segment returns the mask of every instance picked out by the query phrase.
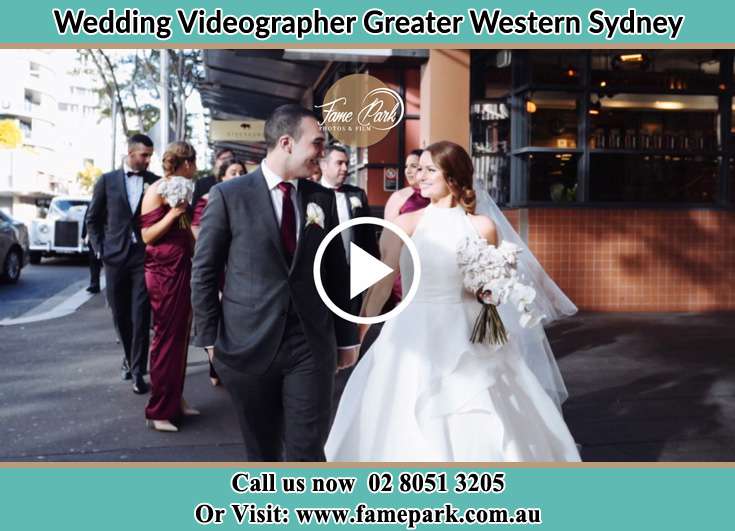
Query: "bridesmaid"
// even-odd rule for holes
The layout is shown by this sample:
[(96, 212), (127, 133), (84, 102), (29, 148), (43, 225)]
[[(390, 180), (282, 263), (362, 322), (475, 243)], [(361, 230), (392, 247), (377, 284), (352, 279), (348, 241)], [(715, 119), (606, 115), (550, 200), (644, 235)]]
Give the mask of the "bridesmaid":
[(418, 149), (410, 152), (405, 161), (405, 174), (408, 185), (402, 189), (395, 192), (391, 195), (386, 204), (384, 214), (384, 218), (388, 221), (394, 222), (399, 215), (421, 209), (428, 205), (429, 200), (421, 196), (420, 192), (418, 188), (417, 175), (419, 167), (419, 160), (423, 150)]
[(191, 317), (190, 290), (191, 262), (193, 251), (193, 236), (186, 220), (188, 204), (183, 203), (171, 208), (158, 193), (158, 185), (174, 176), (192, 179), (196, 171), (196, 154), (194, 148), (186, 142), (174, 142), (168, 146), (162, 158), (164, 177), (152, 185), (144, 196), (141, 213), (142, 238), (146, 244), (145, 277), (151, 305), (154, 335), (150, 349), (150, 368), (151, 396), (145, 410), (148, 425), (159, 431), (174, 432), (179, 430), (174, 423), (183, 416), (198, 415), (199, 411), (188, 406), (182, 397), (184, 384)]
[[(234, 177), (246, 175), (247, 173), (245, 164), (241, 160), (234, 158), (230, 158), (221, 163), (218, 172), (215, 176), (217, 183), (226, 181)], [(198, 237), (202, 216), (207, 203), (209, 194), (204, 194), (197, 202), (194, 208), (191, 225), (195, 239)]]
[[(238, 159), (233, 158), (225, 160), (220, 166), (216, 178), (217, 182), (223, 182), (235, 177), (241, 176), (247, 173), (245, 164)], [(201, 219), (208, 200), (208, 194), (206, 194), (199, 199), (194, 207), (193, 215), (191, 224), (194, 237), (197, 238), (199, 233), (201, 223)], [(220, 383), (219, 377), (215, 370), (211, 360), (209, 360), (209, 376), (212, 386), (218, 386)]]
[[(418, 188), (417, 174), (419, 167), (419, 160), (423, 150), (418, 149), (410, 152), (405, 161), (405, 175), (409, 186), (393, 193), (387, 202), (384, 213), (384, 218), (389, 221), (394, 222), (399, 215), (419, 210), (426, 207), (429, 203), (429, 199), (422, 196)], [(402, 300), (402, 292), (401, 279), (400, 275), (396, 275), (392, 291), (391, 296), (386, 306), (386, 310), (396, 306)]]

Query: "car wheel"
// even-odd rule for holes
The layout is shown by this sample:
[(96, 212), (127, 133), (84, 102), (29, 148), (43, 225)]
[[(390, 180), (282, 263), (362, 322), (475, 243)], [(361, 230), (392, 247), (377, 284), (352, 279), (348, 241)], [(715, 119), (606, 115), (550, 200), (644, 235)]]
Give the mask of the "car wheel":
[(40, 252), (35, 251), (31, 251), (29, 255), (30, 263), (34, 265), (37, 265), (41, 263), (42, 259), (42, 253)]
[(8, 252), (5, 260), (3, 270), (3, 277), (7, 282), (14, 283), (19, 280), (22, 264), (22, 257), (20, 251), (13, 249)]

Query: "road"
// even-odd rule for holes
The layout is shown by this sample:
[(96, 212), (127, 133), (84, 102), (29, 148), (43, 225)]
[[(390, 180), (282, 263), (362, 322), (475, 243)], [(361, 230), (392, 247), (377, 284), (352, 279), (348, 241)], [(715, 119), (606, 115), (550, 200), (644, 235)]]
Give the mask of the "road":
[(17, 284), (0, 283), (0, 320), (7, 318), (13, 318), (25, 314), (66, 290), (72, 291), (86, 287), (89, 280), (89, 272), (86, 259), (66, 258), (45, 258), (39, 266), (30, 264), (23, 268), (20, 278)]

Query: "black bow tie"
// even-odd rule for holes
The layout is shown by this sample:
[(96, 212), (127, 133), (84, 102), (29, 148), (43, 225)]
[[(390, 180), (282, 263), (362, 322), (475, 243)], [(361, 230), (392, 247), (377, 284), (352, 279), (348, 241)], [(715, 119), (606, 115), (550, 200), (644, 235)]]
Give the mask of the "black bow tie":
[(127, 177), (136, 176), (141, 176), (141, 172), (132, 171), (128, 171), (126, 174)]

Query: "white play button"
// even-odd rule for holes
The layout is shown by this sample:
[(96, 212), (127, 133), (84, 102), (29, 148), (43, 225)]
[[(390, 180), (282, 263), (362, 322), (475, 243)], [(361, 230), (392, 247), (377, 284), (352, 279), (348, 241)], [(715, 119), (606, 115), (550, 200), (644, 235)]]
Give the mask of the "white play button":
[[(371, 217), (361, 217), (343, 222), (327, 233), (321, 242), (316, 252), (313, 265), (313, 276), (317, 292), (324, 303), (333, 313), (350, 322), (362, 324), (374, 324), (383, 322), (397, 315), (411, 303), (417, 291), (421, 275), (421, 266), (416, 247), (410, 237), (400, 228), (396, 225), (383, 219)], [(411, 284), (400, 303), (384, 315), (366, 316), (354, 315), (343, 310), (331, 300), (324, 287), (321, 272), (321, 263), (329, 243), (344, 231), (358, 225), (377, 225), (396, 234), (402, 241), (405, 247), (409, 251), (411, 262)], [(350, 243), (350, 278), (349, 295), (352, 299), (394, 271), (392, 268), (383, 262), (375, 258), (355, 244)]]
[(393, 269), (371, 255), (350, 241), (350, 299), (354, 298), (377, 282), (393, 272)]

